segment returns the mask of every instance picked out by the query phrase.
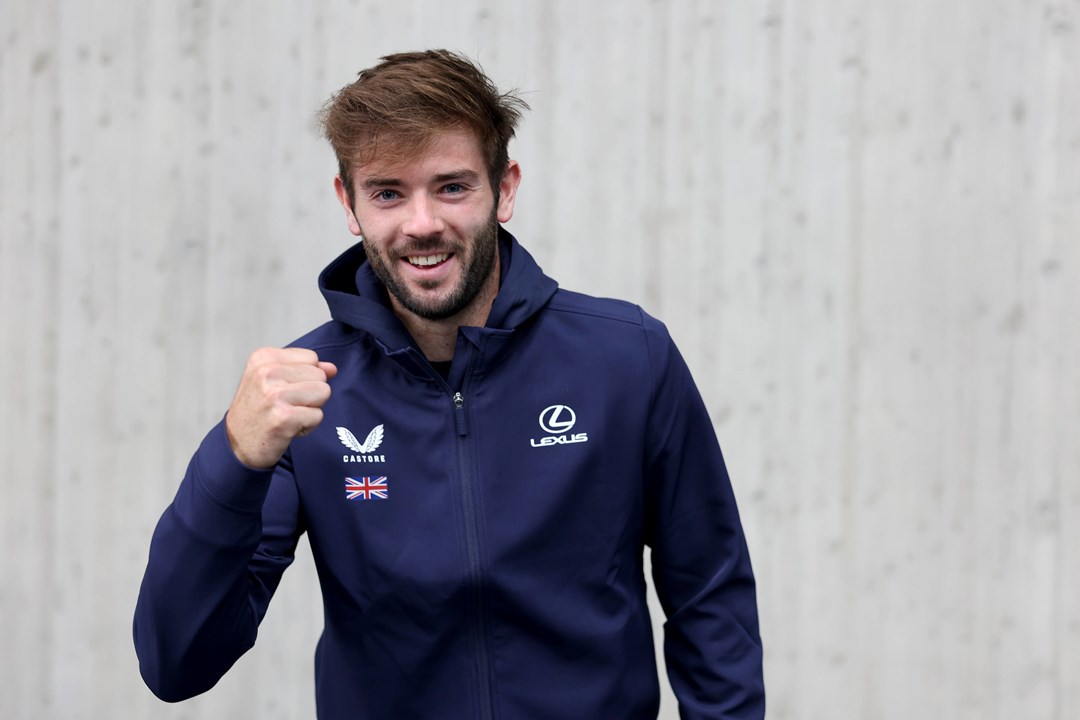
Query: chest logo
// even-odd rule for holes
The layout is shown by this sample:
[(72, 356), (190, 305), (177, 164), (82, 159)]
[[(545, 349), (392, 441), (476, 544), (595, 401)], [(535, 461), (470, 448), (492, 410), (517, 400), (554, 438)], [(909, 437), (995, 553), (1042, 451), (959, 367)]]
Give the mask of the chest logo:
[(343, 455), (343, 462), (360, 463), (385, 462), (385, 456), (373, 454), (383, 442), (384, 432), (384, 425), (379, 424), (370, 431), (363, 443), (349, 430), (344, 427), (336, 427), (338, 437), (344, 446), (353, 451), (354, 455)]
[(569, 434), (577, 422), (576, 412), (567, 405), (550, 405), (542, 411), (539, 417), (539, 424), (541, 429), (549, 435), (530, 441), (532, 447), (543, 447), (588, 442), (588, 433), (580, 433)]
[(346, 476), (344, 488), (347, 500), (388, 500), (388, 490), (387, 477), (363, 477), (356, 479)]

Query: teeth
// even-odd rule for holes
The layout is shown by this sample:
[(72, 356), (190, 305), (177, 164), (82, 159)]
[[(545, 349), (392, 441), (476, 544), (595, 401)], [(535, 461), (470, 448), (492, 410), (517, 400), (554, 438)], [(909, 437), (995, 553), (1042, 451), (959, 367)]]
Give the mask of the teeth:
[(424, 267), (435, 265), (444, 261), (448, 258), (448, 254), (436, 254), (438, 255), (418, 256), (410, 256), (406, 258), (409, 263), (415, 266)]

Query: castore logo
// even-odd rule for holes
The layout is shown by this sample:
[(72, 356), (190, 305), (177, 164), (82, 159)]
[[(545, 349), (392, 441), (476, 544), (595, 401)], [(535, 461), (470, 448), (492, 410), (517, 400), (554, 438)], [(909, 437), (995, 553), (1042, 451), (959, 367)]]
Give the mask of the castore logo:
[(385, 462), (385, 456), (373, 454), (383, 442), (384, 432), (384, 426), (380, 423), (370, 431), (362, 444), (349, 429), (342, 427), (336, 427), (338, 437), (342, 444), (357, 454), (343, 455), (343, 462), (350, 463), (360, 463)]

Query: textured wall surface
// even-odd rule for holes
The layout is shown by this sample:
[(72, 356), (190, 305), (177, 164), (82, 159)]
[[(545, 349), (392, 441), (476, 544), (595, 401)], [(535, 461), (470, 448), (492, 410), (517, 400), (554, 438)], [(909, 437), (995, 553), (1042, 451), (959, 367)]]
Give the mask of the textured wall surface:
[[(906, 720), (913, 718), (1063, 720), (1080, 717), (1080, 5), (1076, 0), (815, 0), (346, 2), (4, 0), (0, 7), (0, 463), (0, 718), (300, 718), (313, 716), (312, 655), (322, 619), (311, 557), (300, 554), (271, 607), (256, 645), (210, 694), (167, 707), (142, 687), (130, 639), (130, 620), (152, 530), (203, 433), (223, 414), (250, 349), (288, 342), (326, 317), (314, 280), (319, 269), (352, 241), (330, 190), (334, 164), (313, 117), (329, 94), (388, 51), (447, 45), (477, 58), (501, 86), (519, 86), (533, 106), (512, 149), (526, 175), (511, 228), (563, 287), (635, 300), (668, 323), (698, 380), (728, 457), (757, 569), (771, 718)], [(678, 716), (669, 695), (661, 717)]]

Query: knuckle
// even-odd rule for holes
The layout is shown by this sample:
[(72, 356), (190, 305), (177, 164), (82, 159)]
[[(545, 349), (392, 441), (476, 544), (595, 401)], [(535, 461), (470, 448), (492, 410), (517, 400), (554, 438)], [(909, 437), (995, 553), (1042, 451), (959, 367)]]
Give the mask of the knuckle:
[(278, 429), (285, 427), (292, 422), (293, 413), (292, 408), (280, 403), (276, 403), (269, 409), (269, 418), (271, 427)]
[(275, 374), (276, 366), (269, 364), (261, 364), (253, 368), (252, 375), (260, 384), (265, 384), (272, 380)]
[(310, 396), (314, 402), (320, 405), (326, 402), (330, 395), (330, 389), (328, 384), (324, 382), (313, 382), (310, 387)]
[(267, 347), (261, 347), (252, 352), (249, 358), (249, 364), (256, 365), (265, 364), (271, 356), (273, 352), (273, 348)]
[(275, 361), (275, 357), (273, 354), (273, 348), (262, 348), (252, 353), (247, 364), (247, 372), (252, 373), (257, 372), (268, 367), (272, 367)]
[(288, 394), (290, 386), (282, 384), (268, 386), (265, 390), (265, 395), (267, 400), (272, 407), (288, 410), (292, 404), (289, 400)]
[(292, 360), (297, 363), (308, 364), (314, 364), (318, 362), (318, 357), (315, 351), (306, 348), (294, 347), (289, 349)]

